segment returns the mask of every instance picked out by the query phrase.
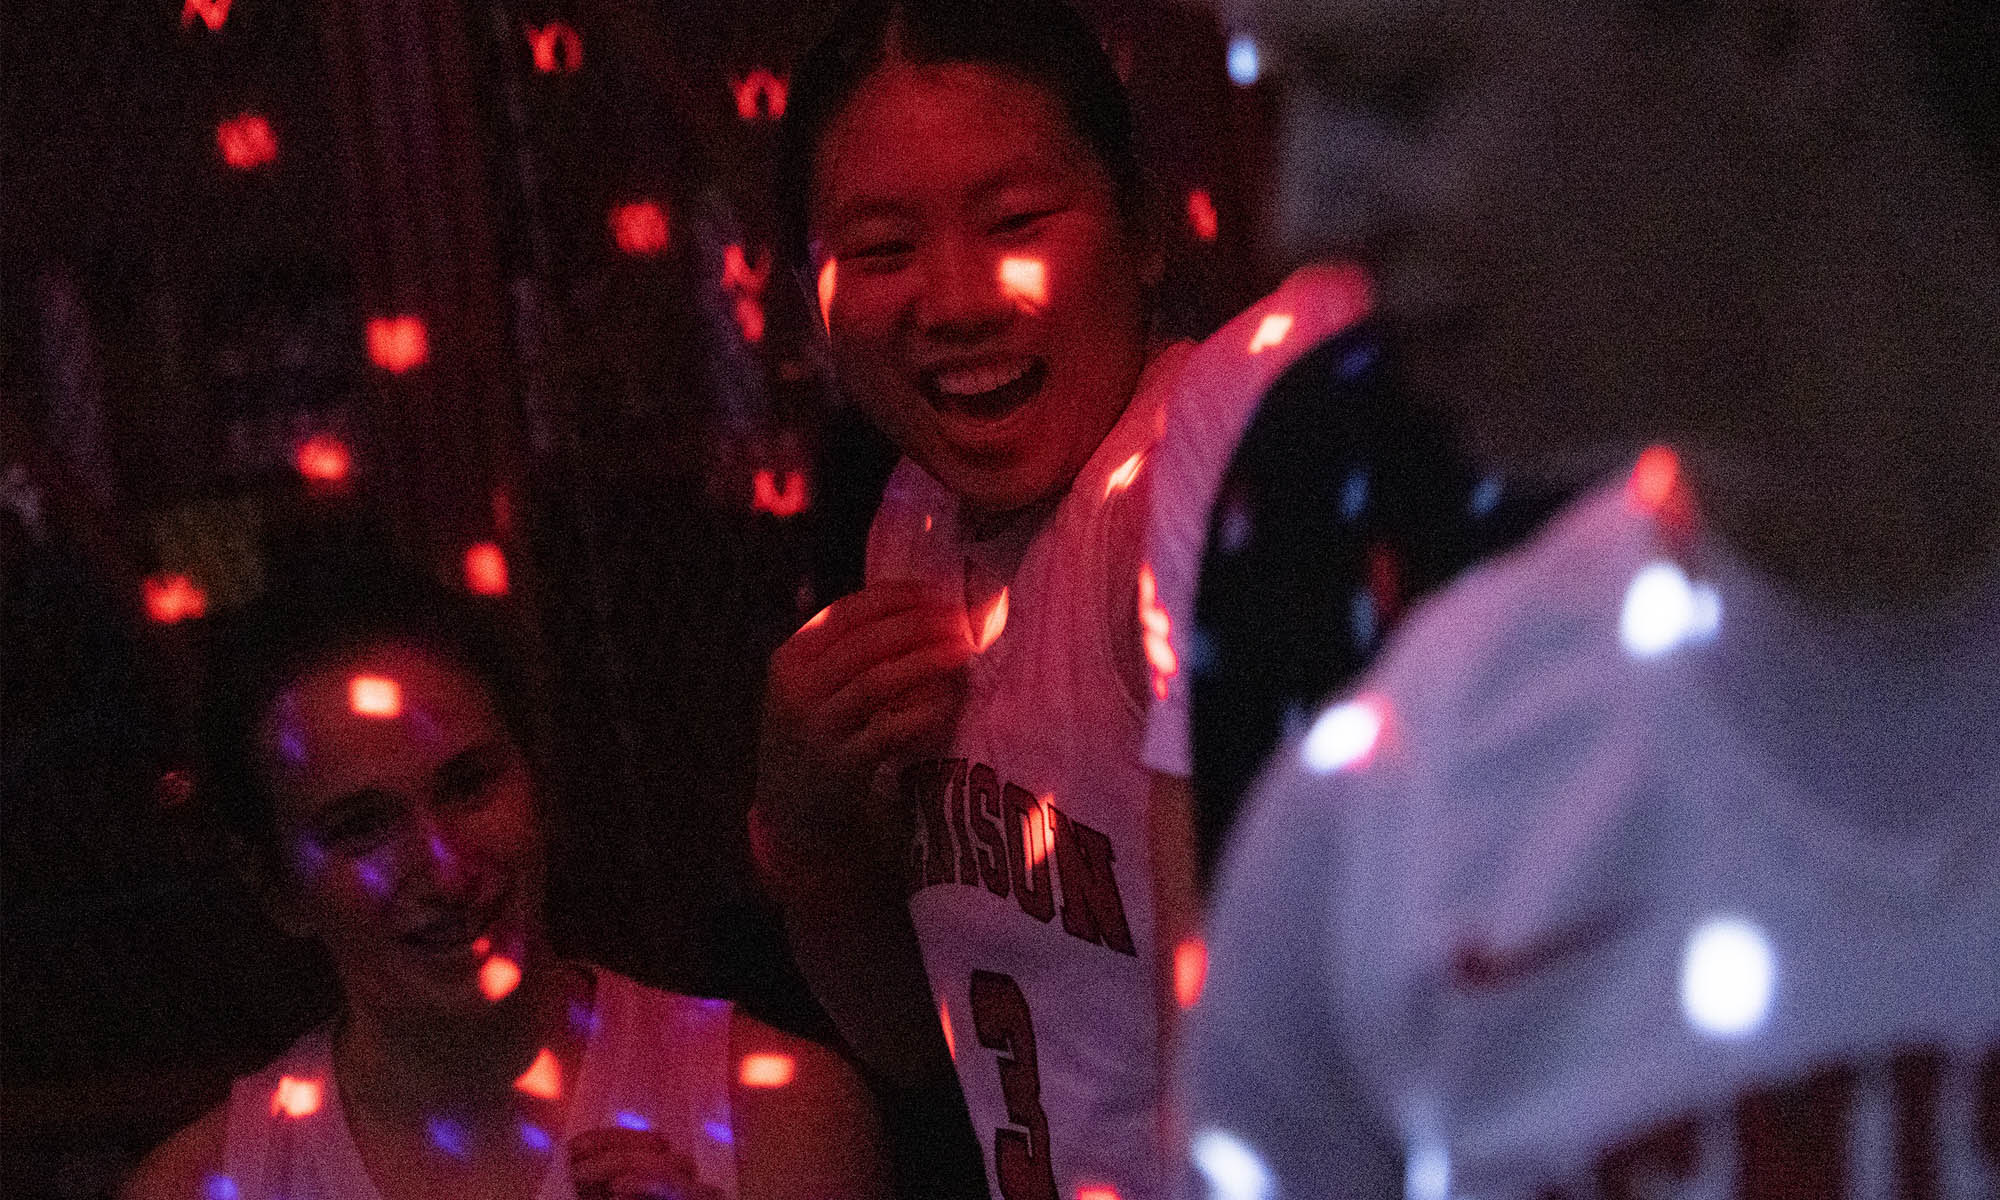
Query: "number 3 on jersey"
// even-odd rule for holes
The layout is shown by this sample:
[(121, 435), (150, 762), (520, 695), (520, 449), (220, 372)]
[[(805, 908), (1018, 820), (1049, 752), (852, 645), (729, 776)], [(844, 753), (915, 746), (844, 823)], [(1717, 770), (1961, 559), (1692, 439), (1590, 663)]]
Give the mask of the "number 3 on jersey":
[(1029, 1009), (1016, 982), (1008, 975), (976, 970), (971, 975), (970, 995), (974, 1026), (980, 1045), (999, 1052), (997, 1061), (1008, 1118), (1021, 1129), (1001, 1128), (995, 1132), (995, 1168), (1003, 1200), (1056, 1200), (1057, 1196), (1049, 1154), (1048, 1120), (1042, 1105), (1034, 1034)]

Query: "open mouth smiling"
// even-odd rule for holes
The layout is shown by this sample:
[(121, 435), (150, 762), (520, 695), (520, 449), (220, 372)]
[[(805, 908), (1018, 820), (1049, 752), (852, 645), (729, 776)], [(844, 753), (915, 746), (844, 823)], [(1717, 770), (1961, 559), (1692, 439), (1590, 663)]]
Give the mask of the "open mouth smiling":
[(1049, 376), (1046, 361), (1036, 356), (928, 370), (919, 376), (919, 390), (940, 415), (978, 422), (998, 422), (1016, 413), (1038, 394)]

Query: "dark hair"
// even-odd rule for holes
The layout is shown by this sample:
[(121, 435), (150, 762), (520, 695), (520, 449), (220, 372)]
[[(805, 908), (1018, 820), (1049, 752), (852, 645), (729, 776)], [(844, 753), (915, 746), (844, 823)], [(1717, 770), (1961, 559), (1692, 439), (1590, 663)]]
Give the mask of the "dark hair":
[(1057, 98), (1071, 124), (1109, 174), (1119, 210), (1136, 222), (1144, 208), (1143, 178), (1136, 151), (1130, 102), (1105, 49), (1081, 15), (1063, 0), (860, 0), (841, 11), (826, 34), (793, 72), (778, 151), (777, 180), (781, 247), (794, 266), (807, 266), (808, 212), (815, 154), (826, 129), (865, 80), (884, 63), (896, 57), (914, 64), (966, 63), (992, 66), (1021, 75)]
[(1914, 3), (1890, 3), (1890, 20), (1898, 27), (1917, 73), (1918, 91), (1944, 116), (1990, 184), (1989, 193), (2000, 200), (2000, 83), (2000, 5), (1991, 0), (1930, 0)]
[(284, 586), (267, 593), (253, 609), (218, 629), (213, 643), (203, 723), (201, 792), (225, 831), (274, 860), (277, 850), (274, 800), (265, 782), (256, 743), (259, 727), (279, 694), (304, 674), (358, 650), (393, 643), (429, 651), (469, 672), (481, 685), (517, 744), (528, 749), (532, 727), (514, 657), (479, 603), (413, 569), (396, 564), (341, 565), (336, 569), (295, 569)]

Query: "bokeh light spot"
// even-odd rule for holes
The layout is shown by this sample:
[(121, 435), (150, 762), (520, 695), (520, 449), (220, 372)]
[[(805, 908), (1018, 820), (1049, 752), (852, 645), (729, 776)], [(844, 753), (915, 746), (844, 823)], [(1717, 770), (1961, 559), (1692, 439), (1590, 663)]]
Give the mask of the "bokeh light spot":
[(467, 548), (464, 558), (464, 575), (467, 588), (475, 594), (498, 597), (507, 595), (509, 590), (508, 564), (504, 552), (496, 543), (488, 541), (473, 544)]
[(1757, 1031), (1768, 1015), (1775, 992), (1776, 960), (1768, 939), (1753, 923), (1735, 918), (1719, 918), (1704, 923), (1690, 934), (1683, 952), (1680, 983), (1680, 1000), (1685, 1018), (1698, 1031), (1717, 1038), (1740, 1037)]
[(1386, 723), (1387, 703), (1376, 697), (1359, 697), (1328, 709), (1315, 721), (1304, 739), (1301, 752), (1305, 764), (1317, 773), (1328, 773), (1365, 766), (1372, 757), (1379, 744)]
[(276, 160), (278, 149), (277, 139), (269, 120), (260, 114), (246, 113), (222, 121), (217, 125), (216, 138), (218, 150), (226, 164), (231, 168), (247, 171), (268, 165)]
[(1247, 353), (1254, 355), (1282, 344), (1295, 324), (1295, 316), (1290, 313), (1271, 313), (1264, 316), (1255, 330), (1247, 348)]
[(515, 1089), (534, 1097), (552, 1101), (560, 1099), (562, 1092), (561, 1066), (552, 1051), (544, 1046), (531, 1064), (514, 1082)]
[(1266, 1200), (1273, 1194), (1273, 1179), (1270, 1171), (1260, 1156), (1240, 1138), (1219, 1129), (1210, 1128), (1198, 1132), (1191, 1141), (1191, 1159), (1207, 1182), (1211, 1200)]
[(1198, 1002), (1205, 984), (1208, 958), (1204, 941), (1196, 936), (1181, 941), (1174, 952), (1174, 984), (1177, 1003), (1183, 1009), (1191, 1008)]
[(348, 690), (350, 710), (358, 716), (380, 719), (394, 718), (400, 715), (402, 708), (400, 685), (394, 679), (373, 675), (357, 675), (350, 678)]
[(1198, 240), (1205, 242), (1214, 242), (1219, 234), (1219, 218), (1211, 194), (1207, 189), (1198, 188), (1190, 191), (1186, 203), (1186, 213), (1190, 228)]
[(479, 971), (478, 982), (481, 991), (488, 1001), (496, 1003), (511, 994), (518, 986), (521, 980), (521, 971), (518, 964), (507, 956), (493, 955), (482, 964)]
[(429, 350), (427, 326), (420, 316), (404, 315), (371, 318), (366, 325), (366, 340), (369, 359), (377, 367), (394, 374), (403, 374), (428, 362)]
[(650, 257), (659, 255), (667, 249), (670, 239), (667, 211), (659, 202), (648, 199), (617, 205), (611, 210), (607, 219), (616, 248), (622, 253), (636, 257)]
[(780, 1053), (752, 1053), (740, 1059), (738, 1079), (742, 1086), (767, 1089), (788, 1086), (796, 1074), (796, 1063), (791, 1055)]
[(207, 593), (183, 573), (163, 573), (146, 577), (142, 584), (144, 603), (148, 618), (157, 623), (170, 624), (203, 617), (206, 613)]
[(285, 1074), (280, 1079), (273, 1095), (271, 1109), (273, 1115), (282, 1115), (295, 1119), (310, 1116), (319, 1111), (322, 1101), (322, 1083), (317, 1080), (296, 1078)]

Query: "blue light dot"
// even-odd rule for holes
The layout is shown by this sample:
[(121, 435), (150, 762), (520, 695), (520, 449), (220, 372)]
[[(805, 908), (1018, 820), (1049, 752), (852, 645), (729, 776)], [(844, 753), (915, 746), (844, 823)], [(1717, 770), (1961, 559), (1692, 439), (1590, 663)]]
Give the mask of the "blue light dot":
[(426, 1126), (431, 1143), (450, 1157), (463, 1160), (467, 1157), (466, 1132), (462, 1126), (445, 1118), (432, 1118)]
[(1368, 471), (1364, 468), (1358, 468), (1349, 472), (1343, 484), (1340, 505), (1342, 520), (1351, 524), (1360, 516), (1368, 502), (1370, 479)]
[(728, 1123), (718, 1120), (711, 1120), (704, 1123), (704, 1132), (714, 1141), (723, 1145), (734, 1145), (733, 1130)]
[(1372, 346), (1363, 346), (1350, 351), (1341, 361), (1338, 371), (1341, 378), (1350, 381), (1358, 378), (1374, 366), (1378, 356), (1376, 349)]
[(1502, 497), (1503, 486), (1500, 478), (1489, 476), (1479, 482), (1469, 499), (1469, 511), (1474, 518), (1482, 518), (1489, 514), (1498, 504)]
[(546, 1153), (551, 1149), (552, 1143), (549, 1133), (537, 1125), (527, 1122), (522, 1122), (519, 1127), (519, 1133), (522, 1143), (529, 1149), (539, 1153)]
[(207, 1200), (238, 1200), (239, 1194), (238, 1186), (232, 1177), (226, 1174), (209, 1175), (205, 1181), (203, 1194)]
[(1237, 34), (1231, 38), (1227, 48), (1226, 69), (1232, 83), (1246, 87), (1256, 83), (1260, 74), (1259, 54), (1254, 40), (1245, 34)]
[(1356, 590), (1352, 596), (1350, 606), (1350, 632), (1355, 648), (1365, 651), (1373, 646), (1378, 633), (1378, 622), (1375, 602), (1366, 588)]
[(614, 1119), (616, 1124), (624, 1128), (639, 1131), (649, 1131), (651, 1127), (650, 1122), (642, 1116), (634, 1112), (627, 1110), (618, 1113)]

